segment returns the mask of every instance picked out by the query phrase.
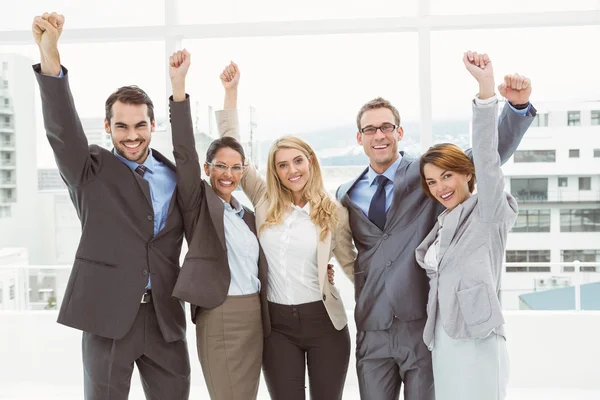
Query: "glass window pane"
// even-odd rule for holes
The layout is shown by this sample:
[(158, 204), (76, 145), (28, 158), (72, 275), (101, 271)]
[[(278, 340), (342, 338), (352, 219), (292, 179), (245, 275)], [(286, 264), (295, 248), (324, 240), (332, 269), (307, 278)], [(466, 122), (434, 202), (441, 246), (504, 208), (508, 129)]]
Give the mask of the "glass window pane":
[[(446, 124), (449, 138), (462, 141), (468, 131), (471, 118), (471, 101), (477, 91), (477, 83), (465, 69), (462, 60), (463, 51), (472, 50), (488, 53), (494, 64), (496, 83), (506, 74), (519, 73), (531, 77), (535, 95), (532, 99), (534, 105), (539, 101), (560, 101), (567, 98), (596, 99), (600, 90), (600, 79), (597, 79), (597, 66), (593, 63), (583, 63), (578, 73), (568, 80), (556, 80), (556, 76), (571, 68), (570, 61), (566, 59), (557, 59), (556, 54), (588, 54), (590, 45), (580, 38), (591, 37), (600, 37), (600, 25), (579, 27), (530, 28), (441, 31), (432, 31), (431, 38), (432, 103), (434, 123)], [(515, 12), (526, 7), (529, 2), (515, 1), (515, 7), (505, 7), (504, 3), (492, 2), (490, 7)], [(531, 48), (527, 46), (515, 46), (515, 43), (535, 43), (535, 57), (531, 57)], [(450, 8), (461, 9), (454, 1), (440, 0)], [(457, 126), (456, 120), (466, 121), (462, 126)], [(488, 4), (478, 0), (474, 0), (472, 4)], [(544, 10), (544, 5), (539, 5), (535, 11)], [(568, 6), (577, 2), (562, 2)], [(447, 123), (455, 120), (454, 124)], [(544, 4), (544, 0), (537, 4)]]
[(0, 26), (0, 31), (21, 30), (29, 30), (34, 17), (45, 12), (56, 12), (65, 15), (65, 29), (78, 28), (91, 28), (129, 26), (151, 26), (164, 24), (164, 0), (117, 0), (85, 1), (85, 11), (81, 11), (84, 7), (80, 2), (68, 0), (29, 0), (25, 1), (2, 1), (2, 13), (4, 17)]
[(307, 0), (300, 2), (296, 2), (276, 0), (256, 0), (209, 1), (179, 0), (179, 21), (183, 24), (216, 23), (253, 22), (304, 20), (357, 18), (369, 18), (403, 16), (415, 15), (417, 11), (417, 0), (396, 1), (392, 0), (375, 0), (367, 2), (360, 0)]
[[(315, 149), (323, 166), (352, 165), (363, 168), (368, 162), (356, 140), (356, 114), (363, 104), (378, 96), (386, 97), (399, 109), (404, 130), (403, 149), (412, 154), (420, 150), (418, 125), (419, 109), (418, 71), (418, 63), (402, 61), (417, 58), (417, 34), (374, 34), (194, 40), (184, 40), (184, 46), (200, 60), (192, 66), (187, 86), (195, 111), (198, 130), (216, 136), (212, 110), (222, 109), (223, 91), (219, 78), (222, 68), (233, 59), (241, 68), (241, 79), (239, 99), (241, 133), (243, 142), (249, 141), (251, 122), (253, 138), (257, 151), (251, 159), (260, 164), (266, 160), (268, 149), (273, 139), (286, 134), (298, 134), (307, 140)], [(386, 54), (388, 62), (396, 66), (394, 74), (381, 74), (381, 65), (369, 57), (358, 57), (360, 48), (369, 48), (370, 54)], [(352, 175), (357, 176), (361, 171), (351, 170), (340, 172), (338, 167), (338, 173), (325, 179), (328, 189), (334, 190)], [(402, 52), (390, 51), (402, 45)]]

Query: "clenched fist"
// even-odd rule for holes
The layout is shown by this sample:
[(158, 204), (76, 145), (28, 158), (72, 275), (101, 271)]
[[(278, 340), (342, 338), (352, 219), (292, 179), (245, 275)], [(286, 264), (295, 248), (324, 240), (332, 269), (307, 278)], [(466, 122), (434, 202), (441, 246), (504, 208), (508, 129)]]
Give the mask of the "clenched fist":
[(230, 64), (225, 67), (220, 75), (221, 82), (225, 90), (232, 90), (237, 89), (240, 79), (240, 71), (237, 65), (231, 60)]
[(517, 74), (507, 75), (504, 78), (504, 82), (498, 88), (500, 94), (513, 105), (523, 105), (528, 103), (532, 92), (531, 81), (524, 76)]
[(40, 50), (42, 73), (56, 76), (60, 74), (60, 56), (58, 50), (58, 41), (62, 33), (65, 20), (64, 16), (54, 12), (52, 13), (45, 13), (34, 18), (32, 25), (32, 31), (34, 39)]
[(487, 54), (479, 54), (476, 52), (469, 51), (464, 53), (463, 58), (463, 62), (466, 68), (479, 84), (479, 98), (483, 100), (492, 97), (494, 94), (494, 74), (492, 62)]

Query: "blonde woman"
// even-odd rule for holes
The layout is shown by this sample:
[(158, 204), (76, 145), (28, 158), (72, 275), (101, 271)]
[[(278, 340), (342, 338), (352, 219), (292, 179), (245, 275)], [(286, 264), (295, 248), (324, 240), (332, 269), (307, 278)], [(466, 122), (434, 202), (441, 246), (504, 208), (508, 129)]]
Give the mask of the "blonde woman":
[[(325, 190), (318, 160), (310, 146), (298, 137), (286, 136), (275, 140), (269, 152), (266, 179), (260, 176), (254, 166), (249, 165), (240, 185), (254, 206), (259, 239), (269, 265), (267, 296), (272, 327), (271, 335), (264, 340), (263, 370), (270, 395), (275, 400), (305, 400), (305, 373), (308, 366), (310, 398), (314, 400), (341, 400), (349, 360), (350, 344), (345, 309), (338, 291), (328, 280), (328, 263), (333, 254), (345, 271), (352, 269), (356, 254), (352, 242), (346, 209), (337, 203)], [(237, 89), (241, 72), (232, 62), (220, 75), (225, 91), (225, 109), (216, 113), (220, 136), (239, 138), (237, 111)]]

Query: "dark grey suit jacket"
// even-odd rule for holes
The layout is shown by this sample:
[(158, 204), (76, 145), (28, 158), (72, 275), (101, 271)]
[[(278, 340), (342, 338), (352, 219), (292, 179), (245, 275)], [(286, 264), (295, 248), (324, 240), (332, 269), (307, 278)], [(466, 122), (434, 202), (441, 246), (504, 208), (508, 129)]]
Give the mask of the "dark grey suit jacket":
[[(178, 199), (183, 213), (185, 233), (189, 249), (186, 255), (179, 278), (172, 295), (191, 304), (191, 317), (194, 322), (199, 307), (204, 308), (214, 308), (222, 304), (226, 299), (231, 281), (230, 268), (228, 262), (224, 224), (224, 204), (207, 182), (203, 180), (194, 138), (189, 97), (185, 101), (177, 102), (170, 101), (170, 113), (172, 128), (172, 135), (178, 178)], [(261, 283), (260, 297), (264, 336), (269, 336), (271, 329), (267, 300), (268, 280), (268, 268), (266, 259), (259, 243), (258, 277)], [(245, 208), (243, 219), (256, 236), (255, 216), (249, 209)]]
[[(443, 210), (443, 206), (427, 197), (420, 186), (419, 157), (410, 157), (402, 152), (402, 160), (396, 172), (394, 184), (394, 198), (387, 215), (386, 223), (383, 230), (379, 229), (350, 198), (348, 193), (368, 169), (355, 180), (341, 186), (338, 190), (338, 199), (348, 208), (350, 224), (358, 255), (354, 268), (356, 306), (354, 311), (358, 331), (373, 330), (384, 330), (390, 327), (395, 317), (402, 321), (408, 321), (427, 318), (426, 312), (429, 288), (428, 277), (415, 259), (415, 251), (436, 223), (437, 217)], [(506, 105), (499, 119), (498, 126), (498, 149), (502, 162), (507, 161), (514, 152), (532, 121), (536, 111), (532, 106), (527, 116), (517, 115)]]
[[(40, 89), (45, 128), (61, 175), (67, 186), (81, 223), (82, 233), (75, 260), (58, 317), (59, 323), (101, 336), (113, 339), (123, 338), (133, 325), (150, 273), (152, 280), (153, 301), (161, 331), (165, 340), (170, 342), (185, 338), (185, 316), (183, 303), (171, 296), (180, 269), (178, 264), (183, 235), (183, 219), (174, 194), (170, 202), (166, 226), (154, 237), (154, 217), (149, 184), (106, 149), (94, 145), (89, 146), (77, 113), (70, 90), (67, 69), (63, 67), (63, 79), (41, 75), (40, 65), (34, 68)], [(154, 149), (153, 156), (174, 170), (174, 165)]]

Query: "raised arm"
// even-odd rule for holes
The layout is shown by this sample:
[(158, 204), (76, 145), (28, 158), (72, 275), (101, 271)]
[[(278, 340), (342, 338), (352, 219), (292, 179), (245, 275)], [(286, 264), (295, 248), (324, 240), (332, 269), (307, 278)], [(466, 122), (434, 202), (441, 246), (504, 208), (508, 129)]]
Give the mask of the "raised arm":
[[(185, 91), (185, 79), (191, 63), (191, 54), (186, 50), (173, 53), (169, 60), (169, 71), (173, 94), (170, 100), (170, 119), (172, 130), (172, 138), (174, 150), (174, 156), (177, 168), (177, 185), (178, 201), (183, 212), (185, 221), (196, 224), (196, 218), (184, 215), (197, 211), (202, 203), (204, 186), (201, 176), (201, 169), (195, 143), (189, 97)], [(186, 235), (189, 241), (189, 233), (194, 231), (194, 227), (186, 226)]]
[[(494, 92), (494, 85), (493, 66), (486, 54), (482, 62), (476, 63), (470, 59), (465, 52), (463, 61), (467, 69), (479, 84), (479, 93), (473, 103), (473, 129), (472, 138), (473, 146), (472, 153), (475, 169), (480, 217), (484, 220), (492, 222), (500, 219), (508, 208), (508, 205), (504, 191), (504, 178), (501, 168), (501, 160), (498, 151), (498, 131), (496, 120), (498, 105), (498, 101)], [(524, 85), (529, 86), (528, 81)]]
[(523, 86), (525, 81), (530, 81), (523, 76), (516, 74), (504, 76), (504, 83), (498, 87), (499, 92), (507, 101), (501, 114), (498, 120), (498, 151), (500, 155), (502, 164), (506, 163), (514, 153), (518, 147), (525, 133), (531, 124), (536, 114), (535, 108), (530, 104), (531, 86)]
[(40, 52), (41, 62), (33, 67), (40, 89), (43, 117), (47, 137), (53, 151), (58, 168), (68, 186), (75, 187), (82, 185), (95, 178), (99, 167), (91, 158), (87, 139), (77, 113), (70, 89), (67, 69), (61, 67), (58, 41), (63, 29), (65, 20), (63, 16), (55, 13), (50, 14), (46, 13), (33, 19), (32, 32)]
[[(233, 138), (240, 142), (239, 124), (238, 119), (237, 104), (238, 86), (240, 78), (240, 71), (238, 67), (235, 63), (231, 62), (223, 71), (220, 77), (222, 83), (225, 90), (224, 109), (215, 112), (218, 129), (220, 137), (228, 136)], [(245, 173), (240, 182), (242, 189), (255, 207), (262, 198), (266, 192), (266, 181), (258, 172), (253, 163), (247, 163), (249, 164)]]

